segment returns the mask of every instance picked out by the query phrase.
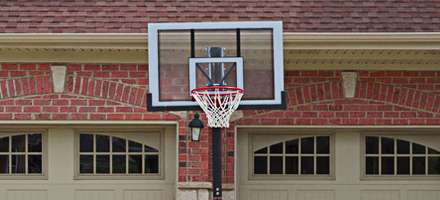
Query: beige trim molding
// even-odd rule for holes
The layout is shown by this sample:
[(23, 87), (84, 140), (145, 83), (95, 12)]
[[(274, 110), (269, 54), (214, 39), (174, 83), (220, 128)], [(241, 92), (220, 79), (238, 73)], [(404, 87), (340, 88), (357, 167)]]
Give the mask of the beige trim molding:
[(0, 34), (0, 48), (33, 49), (43, 48), (44, 49), (73, 49), (84, 50), (88, 49), (103, 50), (120, 50), (125, 49), (142, 50), (146, 50), (148, 46), (147, 42), (148, 40), (147, 34)]
[(258, 130), (264, 128), (288, 129), (313, 129), (317, 130), (324, 129), (338, 129), (338, 131), (347, 130), (370, 130), (374, 129), (379, 130), (395, 130), (393, 131), (401, 130), (410, 130), (412, 129), (417, 130), (422, 129), (426, 130), (431, 129), (438, 131), (440, 130), (440, 125), (235, 125), (235, 132), (239, 129), (254, 129)]
[[(212, 189), (212, 183), (210, 182), (178, 182), (177, 184), (177, 188), (180, 189)], [(228, 183), (223, 183), (222, 185), (222, 189), (225, 190), (234, 190), (235, 187), (234, 184)]]
[(85, 121), (81, 120), (0, 120), (0, 127), (15, 127), (18, 125), (33, 127), (36, 126), (42, 126), (46, 127), (63, 125), (76, 126), (92, 125), (97, 127), (104, 126), (108, 127), (113, 125), (118, 126), (126, 126), (124, 125), (131, 126), (133, 129), (137, 126), (141, 127), (146, 126), (153, 127), (157, 126), (161, 127), (166, 126), (174, 126), (178, 128), (178, 121), (134, 121), (126, 120), (128, 121), (116, 120), (89, 120)]
[[(405, 50), (412, 49), (440, 49), (440, 32), (422, 32), (420, 33), (283, 33), (284, 49), (379, 49), (401, 49)], [(0, 34), (0, 48), (18, 48), (29, 49), (33, 48), (86, 49), (108, 49), (120, 50), (124, 49), (143, 50), (147, 50), (148, 44), (148, 34), (107, 34), (103, 33), (89, 34), (83, 34), (80, 33), (76, 34)]]
[(148, 63), (147, 48), (147, 34), (0, 34), (0, 62), (10, 62), (27, 63), (32, 62), (55, 63), (103, 63), (122, 64), (126, 63), (135, 64), (144, 64)]
[(440, 32), (432, 32), (424, 33), (284, 33), (283, 36), (285, 50), (289, 49), (365, 49), (383, 49), (406, 50), (413, 49), (436, 50), (440, 49)]
[[(283, 33), (284, 49), (284, 61), (285, 69), (292, 70), (384, 70), (436, 70), (440, 62), (440, 32), (433, 32), (429, 33)], [(33, 62), (56, 63), (103, 63), (122, 64), (126, 63), (139, 64), (148, 64), (148, 34), (105, 34), (101, 33), (91, 34), (79, 34), (0, 34), (0, 62), (28, 63)]]

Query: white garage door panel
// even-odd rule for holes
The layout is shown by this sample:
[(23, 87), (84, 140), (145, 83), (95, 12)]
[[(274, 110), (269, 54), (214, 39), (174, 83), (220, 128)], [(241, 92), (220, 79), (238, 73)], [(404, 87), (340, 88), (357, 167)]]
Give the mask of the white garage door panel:
[[(420, 177), (416, 180), (399, 180), (379, 179), (366, 181), (361, 178), (361, 169), (360, 164), (362, 159), (361, 148), (362, 134), (358, 132), (346, 132), (334, 134), (335, 140), (334, 156), (335, 162), (335, 179), (331, 180), (310, 180), (292, 179), (280, 178), (282, 179), (261, 180), (250, 178), (249, 169), (253, 169), (249, 166), (248, 158), (253, 155), (249, 152), (256, 149), (251, 149), (249, 145), (257, 143), (249, 136), (250, 132), (244, 130), (237, 133), (238, 139), (237, 150), (239, 194), (238, 199), (243, 200), (268, 200), (272, 199), (301, 200), (440, 200), (440, 182), (437, 180), (425, 180)], [(272, 137), (271, 143), (276, 143)], [(406, 136), (408, 140), (413, 138)], [(421, 138), (416, 138), (418, 142)]]
[[(170, 200), (174, 199), (175, 188), (176, 170), (175, 128), (164, 128), (165, 139), (164, 158), (163, 162), (166, 166), (162, 169), (165, 169), (164, 178), (155, 180), (139, 179), (112, 179), (111, 174), (107, 180), (94, 180), (93, 178), (86, 180), (75, 180), (74, 165), (76, 164), (74, 146), (75, 131), (71, 128), (52, 128), (47, 131), (48, 154), (48, 171), (47, 180), (26, 180), (26, 177), (19, 180), (14, 180), (14, 178), (0, 180), (0, 200)], [(138, 140), (135, 135), (134, 139), (128, 135), (127, 139)]]
[(400, 199), (399, 195), (399, 191), (391, 190), (362, 190), (361, 193), (362, 200), (398, 200)]
[(258, 190), (252, 189), (254, 190), (250, 190), (250, 195), (251, 193), (250, 199), (263, 200), (271, 200), (275, 199), (284, 200), (288, 200), (288, 196), (289, 191), (287, 190)]
[(164, 199), (164, 190), (125, 190), (124, 193), (123, 199), (126, 200), (149, 200)]
[(440, 200), (440, 191), (438, 190), (412, 190), (408, 191), (408, 200)]
[(109, 200), (115, 200), (115, 191), (113, 190), (76, 190), (74, 196), (75, 196), (75, 200), (100, 200), (104, 199)]
[(7, 200), (46, 200), (47, 198), (47, 191), (45, 190), (8, 190), (6, 196)]
[(298, 200), (334, 200), (335, 198), (335, 193), (334, 191), (316, 190), (301, 190), (297, 192)]

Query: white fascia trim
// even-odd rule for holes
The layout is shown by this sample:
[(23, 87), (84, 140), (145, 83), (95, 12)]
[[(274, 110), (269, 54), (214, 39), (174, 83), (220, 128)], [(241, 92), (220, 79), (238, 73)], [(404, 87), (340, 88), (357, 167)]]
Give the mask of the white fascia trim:
[(297, 49), (373, 49), (385, 49), (406, 50), (411, 49), (418, 50), (416, 49), (440, 50), (440, 32), (416, 32), (412, 33), (284, 33), (284, 50)]
[[(440, 32), (424, 32), (402, 33), (294, 33), (284, 32), (283, 36), (284, 50), (295, 49), (333, 49), (337, 48), (358, 49), (390, 49), (418, 49), (426, 47), (426, 49), (440, 49)], [(0, 34), (0, 47), (17, 48), (69, 48), (73, 49), (90, 48), (113, 49), (126, 49), (128, 43), (130, 48), (143, 49), (148, 49), (148, 34), (144, 33), (129, 33), (125, 34), (117, 33), (52, 33), (48, 34), (44, 33), (32, 33)], [(423, 43), (414, 47), (415, 43)]]
[(13, 48), (26, 49), (72, 49), (76, 50), (81, 49), (95, 49), (110, 50), (125, 49), (146, 50), (148, 45), (148, 34), (0, 34), (0, 48), (8, 48), (15, 49)]

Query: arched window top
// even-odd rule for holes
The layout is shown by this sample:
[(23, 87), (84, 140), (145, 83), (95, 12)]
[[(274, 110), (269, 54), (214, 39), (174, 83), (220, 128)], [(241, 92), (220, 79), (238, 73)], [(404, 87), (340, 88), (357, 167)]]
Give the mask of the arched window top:
[(395, 137), (389, 136), (365, 136), (365, 173), (367, 176), (384, 175), (390, 176), (403, 175), (425, 176), (440, 175), (440, 152), (439, 150), (428, 145), (421, 144), (421, 143), (434, 144), (436, 143), (430, 138), (424, 138), (423, 136), (414, 137), (404, 135)]
[(314, 136), (312, 137), (308, 136), (305, 137), (301, 137), (294, 139), (290, 139), (280, 142), (274, 143), (268, 146), (259, 149), (253, 152), (255, 154), (295, 154), (330, 154), (330, 136)]
[[(159, 148), (153, 147), (154, 143), (154, 136), (148, 137), (147, 134), (135, 133), (128, 134), (126, 133), (110, 133), (106, 134), (96, 133), (79, 133), (79, 153), (78, 157), (79, 161), (78, 166), (78, 175), (95, 175), (103, 177), (107, 175), (116, 175), (121, 177), (131, 175), (154, 175), (159, 176), (161, 175), (160, 164), (160, 142), (156, 142)], [(149, 139), (153, 140), (152, 145), (144, 144), (150, 140)], [(145, 142), (135, 141), (137, 139), (144, 141)]]
[[(293, 136), (296, 138), (292, 138), (292, 135), (284, 135), (280, 137), (281, 140), (269, 142), (261, 140), (261, 142), (266, 143), (266, 146), (260, 145), (253, 152), (253, 175), (259, 176), (262, 175), (287, 175), (291, 176), (308, 175), (321, 175), (329, 177), (331, 173), (330, 146), (330, 136)], [(254, 144), (258, 142), (256, 140)]]
[(118, 137), (109, 135), (97, 134), (93, 134), (82, 133), (80, 136), (80, 152), (159, 152), (159, 150), (148, 145), (143, 144), (139, 142), (131, 140), (127, 140), (126, 138)]
[(433, 154), (440, 154), (439, 150), (426, 146), (419, 143), (403, 139), (396, 138), (392, 137), (374, 136), (366, 136), (366, 149), (365, 147), (366, 154), (412, 154), (416, 155)]

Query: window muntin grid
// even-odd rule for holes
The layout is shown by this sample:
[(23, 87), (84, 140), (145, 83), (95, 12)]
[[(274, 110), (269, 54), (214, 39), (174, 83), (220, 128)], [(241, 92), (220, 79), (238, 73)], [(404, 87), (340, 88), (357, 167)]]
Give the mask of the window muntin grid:
[(397, 176), (401, 177), (408, 176), (440, 176), (440, 151), (411, 141), (391, 137), (375, 136), (365, 136), (365, 152), (364, 156), (365, 164), (365, 170), (364, 172), (365, 176)]
[(9, 176), (13, 177), (20, 176), (40, 176), (44, 174), (44, 158), (43, 151), (45, 143), (43, 136), (43, 133), (39, 132), (29, 133), (11, 134), (6, 136), (0, 137), (0, 176)]
[(331, 172), (330, 168), (331, 146), (330, 136), (313, 136), (315, 137), (306, 136), (280, 142), (261, 148), (253, 152), (253, 175), (286, 175), (290, 176), (311, 175), (321, 175), (328, 176)]
[(156, 176), (161, 174), (160, 160), (161, 154), (159, 150), (144, 144), (118, 136), (92, 133), (78, 133), (78, 174), (81, 176), (109, 176), (130, 176), (134, 175), (137, 176), (141, 175), (148, 176)]

